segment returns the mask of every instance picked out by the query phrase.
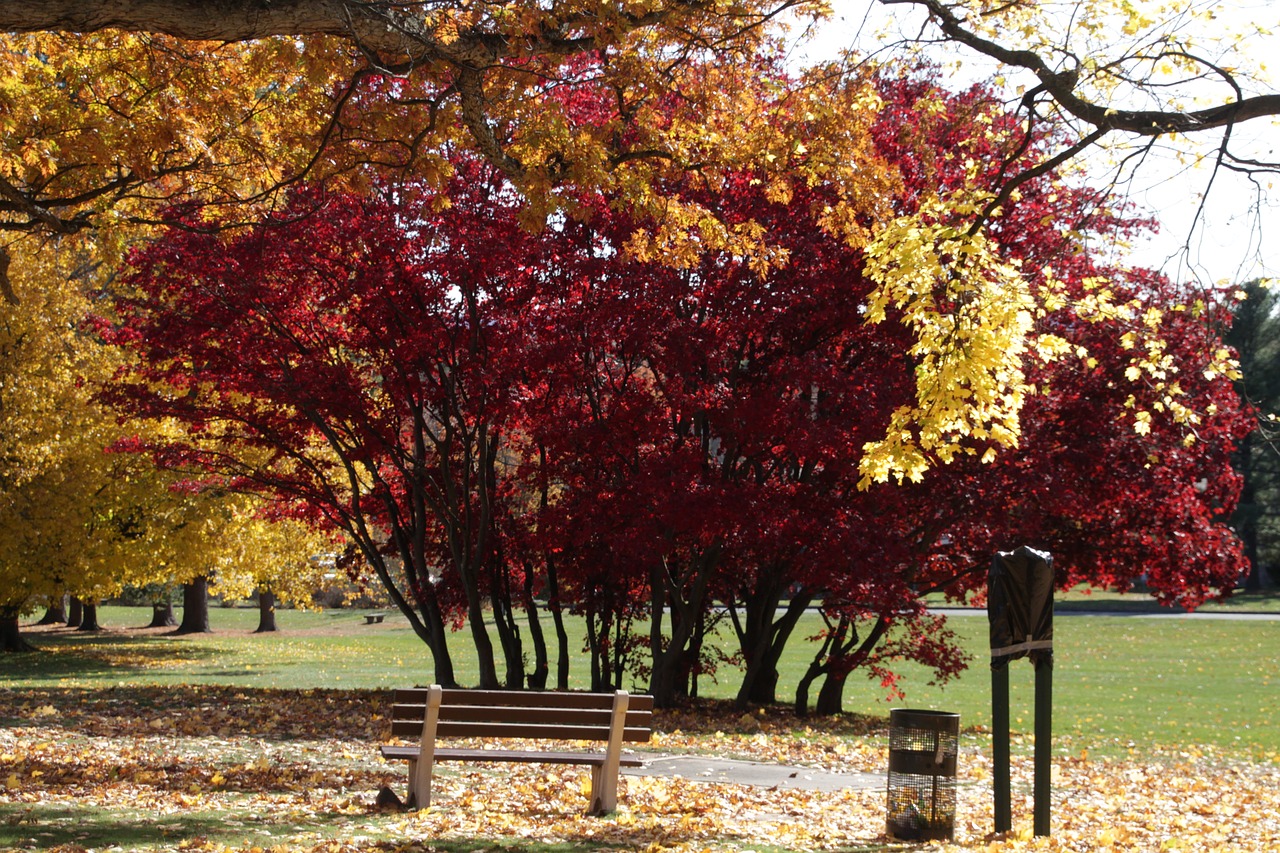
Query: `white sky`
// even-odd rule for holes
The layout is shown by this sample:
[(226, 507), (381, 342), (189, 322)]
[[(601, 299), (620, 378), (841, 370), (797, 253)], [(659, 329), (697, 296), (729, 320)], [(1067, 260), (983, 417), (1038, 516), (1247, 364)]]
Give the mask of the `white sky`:
[[(1129, 200), (1161, 221), (1161, 230), (1148, 243), (1128, 250), (1128, 264), (1160, 269), (1177, 281), (1241, 283), (1255, 277), (1280, 277), (1280, 175), (1262, 175), (1253, 179), (1221, 169), (1210, 185), (1210, 170), (1179, 165), (1174, 146), (1183, 153), (1198, 150), (1210, 155), (1222, 138), (1216, 131), (1198, 139), (1164, 143), (1143, 162), (1123, 188)], [(926, 17), (916, 9), (902, 5), (886, 7), (873, 0), (832, 0), (835, 15), (820, 26), (813, 39), (797, 48), (796, 60), (833, 58), (843, 49), (856, 46), (868, 53), (886, 43), (885, 32), (916, 36)], [(1254, 34), (1239, 47), (1222, 49), (1213, 58), (1232, 66), (1263, 69), (1269, 56), (1280, 65), (1280, 3), (1273, 0), (1190, 0), (1200, 7), (1212, 7), (1223, 33), (1265, 27), (1274, 31), (1270, 36)], [(1231, 149), (1237, 154), (1276, 161), (1280, 155), (1280, 122), (1262, 119), (1247, 123), (1235, 129)], [(952, 44), (939, 61), (964, 63), (956, 72), (958, 87), (994, 74), (991, 62)], [(1105, 160), (1095, 154), (1087, 165), (1096, 185), (1113, 177)], [(1264, 79), (1274, 84), (1280, 74), (1261, 69)], [(1019, 78), (1009, 75), (1011, 87)], [(1202, 199), (1205, 206), (1196, 219)]]

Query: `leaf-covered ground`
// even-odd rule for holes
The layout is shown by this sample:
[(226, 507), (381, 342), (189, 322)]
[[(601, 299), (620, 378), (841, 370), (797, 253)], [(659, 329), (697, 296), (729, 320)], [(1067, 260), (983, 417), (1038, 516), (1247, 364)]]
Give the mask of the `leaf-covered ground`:
[[(527, 765), (447, 765), (438, 772), (432, 808), (417, 813), (378, 809), (375, 794), (387, 782), (403, 793), (406, 767), (382, 763), (375, 746), (386, 738), (386, 695), (361, 691), (268, 691), (233, 688), (134, 688), (0, 691), (0, 849), (43, 850), (328, 851), (625, 850), (893, 850), (885, 835), (885, 792), (880, 789), (819, 793), (652, 777), (623, 777), (619, 812), (604, 819), (585, 817), (587, 774), (583, 769)], [(1245, 764), (1223, 754), (1192, 748), (1118, 760), (1090, 758), (1084, 750), (1054, 756), (1053, 836), (1031, 838), (1030, 758), (1018, 757), (1015, 766), (1015, 832), (992, 836), (990, 738), (967, 731), (960, 766), (960, 804), (955, 843), (923, 846), (918, 850), (1261, 851), (1280, 849), (1280, 757)], [(779, 712), (746, 717), (712, 707), (695, 713), (663, 714), (651, 751), (669, 753), (689, 752), (851, 772), (883, 772), (887, 761), (882, 720), (843, 719), (800, 722)]]

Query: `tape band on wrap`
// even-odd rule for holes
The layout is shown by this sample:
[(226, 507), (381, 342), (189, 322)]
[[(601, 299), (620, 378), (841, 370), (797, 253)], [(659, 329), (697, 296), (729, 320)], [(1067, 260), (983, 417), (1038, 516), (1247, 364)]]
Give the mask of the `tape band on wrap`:
[(990, 653), (992, 658), (1000, 657), (1015, 654), (1021, 652), (1027, 652), (1039, 650), (1052, 650), (1053, 645), (1052, 640), (1044, 640), (1040, 641), (1028, 641), (1008, 646), (992, 649)]

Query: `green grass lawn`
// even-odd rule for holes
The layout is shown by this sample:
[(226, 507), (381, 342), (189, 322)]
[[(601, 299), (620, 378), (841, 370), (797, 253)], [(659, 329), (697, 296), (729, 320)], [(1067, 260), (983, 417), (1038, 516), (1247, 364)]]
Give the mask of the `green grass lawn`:
[[(1254, 756), (1274, 755), (1278, 746), (1272, 708), (1280, 675), (1280, 621), (1219, 621), (1154, 618), (1143, 615), (1065, 615), (1055, 623), (1054, 718), (1055, 743), (1060, 752), (1121, 753), (1153, 747), (1212, 746)], [(256, 635), (257, 611), (231, 608), (212, 610), (213, 634), (178, 637), (165, 632), (122, 632), (147, 623), (149, 609), (105, 607), (99, 613), (106, 632), (91, 634), (63, 630), (29, 635), (43, 653), (4, 656), (0, 687), (89, 687), (120, 684), (153, 685), (225, 684), (249, 687), (382, 689), (433, 681), (429, 651), (398, 614), (391, 613), (381, 625), (365, 625), (361, 611), (279, 612), (280, 633)], [(986, 665), (987, 621), (980, 616), (956, 615), (949, 620), (974, 658), (970, 669), (945, 687), (929, 685), (927, 672), (918, 666), (903, 667), (905, 699), (890, 702), (878, 684), (852, 675), (845, 694), (845, 710), (884, 718), (891, 707), (917, 707), (959, 712), (966, 727), (990, 725), (990, 675)], [(1034, 669), (1023, 660), (1012, 664), (1013, 727), (1029, 733), (1032, 725)], [(783, 662), (779, 698), (788, 703), (813, 650), (798, 639)], [(737, 671), (724, 671), (718, 683), (704, 678), (699, 685), (703, 698), (732, 698), (737, 684)], [(460, 682), (474, 678), (467, 633), (458, 633), (452, 643)], [(586, 660), (576, 662), (574, 687), (585, 687)], [(797, 639), (816, 633), (818, 619), (796, 631)]]
[[(1063, 616), (1055, 620), (1054, 729), (1059, 751), (1111, 754), (1156, 746), (1211, 745), (1253, 756), (1275, 754), (1280, 745), (1273, 720), (1273, 703), (1280, 680), (1280, 622), (1176, 620), (1136, 616)], [(904, 670), (905, 705), (960, 712), (966, 724), (990, 727), (990, 671), (985, 659), (987, 620), (980, 617), (954, 617), (951, 622), (975, 657), (970, 669), (944, 688), (927, 684), (928, 674), (917, 666)], [(1027, 661), (1014, 661), (1010, 671), (1012, 728), (1030, 732), (1033, 720), (1034, 669)], [(885, 713), (886, 706), (864, 689), (847, 692), (846, 709), (865, 713)]]

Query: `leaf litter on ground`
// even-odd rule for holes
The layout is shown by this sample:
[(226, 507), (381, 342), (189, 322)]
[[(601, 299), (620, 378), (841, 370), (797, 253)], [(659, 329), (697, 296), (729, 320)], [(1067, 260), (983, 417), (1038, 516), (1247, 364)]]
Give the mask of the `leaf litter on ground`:
[[(375, 803), (380, 786), (404, 790), (406, 767), (381, 761), (376, 746), (387, 739), (387, 694), (373, 691), (287, 691), (216, 687), (122, 687), (96, 690), (0, 691), (0, 848), (65, 852), (109, 848), (113, 821), (149, 822), (165, 832), (149, 849), (205, 851), (432, 851), (451, 839), (500, 845), (565, 844), (583, 849), (668, 850), (854, 850), (893, 847), (885, 832), (885, 791), (851, 788), (833, 793), (659, 777), (624, 776), (618, 812), (602, 819), (584, 815), (590, 781), (586, 769), (545, 765), (444, 765), (436, 775), (431, 808), (409, 812), (387, 811)], [(916, 845), (918, 851), (1260, 851), (1280, 849), (1280, 756), (1247, 763), (1220, 751), (1188, 746), (1091, 759), (1085, 749), (1053, 758), (1052, 836), (1032, 837), (1029, 738), (1015, 741), (1013, 832), (992, 834), (990, 737), (970, 730), (960, 760), (955, 841)], [(707, 703), (693, 710), (658, 713), (651, 753), (711, 755), (847, 773), (883, 773), (887, 760), (883, 720), (852, 716), (800, 720), (775, 709), (744, 715), (724, 703)], [(102, 841), (98, 848), (70, 842), (42, 846), (41, 815), (60, 807), (94, 816), (78, 828), (85, 839)], [(214, 815), (218, 833), (187, 822), (195, 815)]]

